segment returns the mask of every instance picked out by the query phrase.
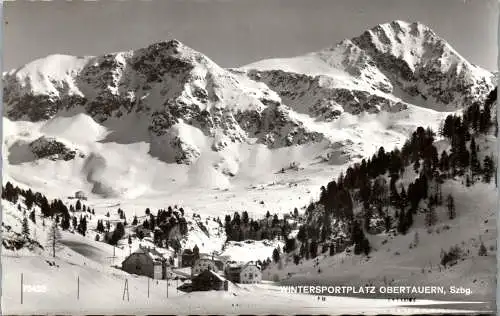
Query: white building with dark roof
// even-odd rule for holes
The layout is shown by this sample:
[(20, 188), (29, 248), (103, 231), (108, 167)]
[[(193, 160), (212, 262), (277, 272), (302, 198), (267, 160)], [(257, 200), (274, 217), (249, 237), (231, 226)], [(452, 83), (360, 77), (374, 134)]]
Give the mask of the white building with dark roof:
[(225, 275), (227, 279), (235, 283), (247, 284), (258, 283), (262, 282), (262, 277), (261, 266), (252, 261), (245, 263), (240, 263), (232, 262), (227, 264), (225, 271)]
[(227, 258), (226, 257), (200, 253), (200, 257), (194, 262), (191, 272), (192, 277), (194, 277), (206, 270), (217, 272), (224, 272)]
[(147, 276), (154, 279), (165, 279), (166, 277), (168, 262), (159, 252), (152, 248), (139, 247), (139, 248), (128, 256), (122, 263), (122, 270), (123, 270), (131, 274), (142, 275)]

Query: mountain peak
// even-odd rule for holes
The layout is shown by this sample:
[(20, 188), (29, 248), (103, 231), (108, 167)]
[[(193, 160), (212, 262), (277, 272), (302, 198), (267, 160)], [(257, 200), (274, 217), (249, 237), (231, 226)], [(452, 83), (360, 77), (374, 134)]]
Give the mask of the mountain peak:
[(145, 49), (150, 50), (163, 50), (173, 52), (181, 48), (187, 47), (185, 45), (178, 40), (174, 39), (170, 39), (172, 40), (168, 40), (156, 42), (147, 46)]
[(365, 31), (366, 32), (378, 32), (382, 30), (386, 32), (391, 31), (395, 34), (404, 33), (408, 33), (414, 36), (419, 36), (422, 34), (430, 35), (433, 37), (437, 37), (436, 33), (428, 26), (418, 21), (411, 22), (400, 20), (392, 20), (394, 21), (379, 24)]

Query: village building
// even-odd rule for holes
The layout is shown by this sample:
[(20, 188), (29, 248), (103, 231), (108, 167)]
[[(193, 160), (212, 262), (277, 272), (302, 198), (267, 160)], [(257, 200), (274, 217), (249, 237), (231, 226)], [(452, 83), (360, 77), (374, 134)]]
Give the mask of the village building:
[(228, 281), (223, 277), (211, 270), (205, 270), (196, 276), (192, 278), (192, 291), (208, 291), (212, 290), (223, 291), (228, 291)]
[(140, 247), (128, 256), (122, 263), (122, 270), (132, 274), (147, 276), (154, 279), (166, 279), (167, 273), (168, 261), (159, 253), (155, 249), (151, 248)]
[(213, 255), (205, 254), (200, 254), (200, 257), (194, 263), (191, 272), (192, 277), (197, 275), (206, 270), (210, 270), (215, 272), (224, 271), (227, 258)]
[(262, 276), (261, 267), (254, 262), (251, 261), (244, 264), (240, 264), (232, 262), (228, 264), (225, 270), (225, 275), (227, 279), (235, 283), (247, 284), (258, 283), (262, 282)]
[(180, 256), (179, 265), (177, 265), (181, 268), (186, 267), (192, 267), (194, 264), (194, 255), (191, 249), (184, 249), (181, 254)]
[(240, 274), (240, 283), (246, 284), (255, 283), (260, 283), (262, 280), (262, 276), (261, 267), (255, 263), (253, 262), (247, 262), (242, 268)]
[(283, 239), (282, 238), (282, 231), (281, 227), (277, 226), (276, 227), (272, 227), (270, 230), (270, 239), (274, 239), (277, 238), (279, 240)]
[(78, 199), (83, 200), (87, 200), (87, 198), (84, 192), (85, 191), (80, 191), (82, 190), (75, 192), (75, 198)]
[(228, 263), (226, 268), (225, 270), (225, 274), (226, 278), (232, 282), (236, 283), (240, 283), (241, 264), (236, 264), (238, 263), (230, 262), (232, 263)]
[(336, 236), (330, 238), (330, 242), (328, 243), (331, 245), (329, 246), (334, 248), (333, 253), (338, 253), (342, 252), (350, 245), (348, 242), (348, 240), (342, 236)]

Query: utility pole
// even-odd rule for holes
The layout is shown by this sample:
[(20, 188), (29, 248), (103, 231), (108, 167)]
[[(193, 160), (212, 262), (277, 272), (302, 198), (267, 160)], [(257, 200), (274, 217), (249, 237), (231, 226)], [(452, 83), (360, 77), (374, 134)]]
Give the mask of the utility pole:
[(23, 273), (21, 273), (21, 304), (23, 304)]
[(115, 262), (116, 254), (115, 248), (116, 248), (113, 244), (113, 255), (109, 257), (106, 258), (110, 258), (111, 265), (114, 266)]
[(125, 279), (124, 291), (123, 293), (122, 300), (126, 299), (125, 298), (125, 292), (127, 295), (127, 299), (129, 302), (129, 298), (128, 283), (128, 279)]
[(167, 267), (166, 273), (166, 277), (167, 291), (167, 299), (168, 297), (168, 269)]

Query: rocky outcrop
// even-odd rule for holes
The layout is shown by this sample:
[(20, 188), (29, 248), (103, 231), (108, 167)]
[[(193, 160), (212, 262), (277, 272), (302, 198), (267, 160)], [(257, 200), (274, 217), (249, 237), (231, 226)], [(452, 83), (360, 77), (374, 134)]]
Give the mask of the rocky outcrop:
[(66, 161), (71, 160), (75, 158), (77, 154), (77, 150), (72, 150), (67, 147), (62, 143), (53, 138), (49, 138), (42, 136), (29, 144), (29, 146), (34, 155), (39, 159), (46, 158), (53, 160), (62, 160)]
[(280, 70), (261, 71), (253, 70), (248, 71), (248, 76), (254, 80), (263, 82), (276, 92), (282, 99), (284, 103), (289, 105), (295, 110), (328, 121), (336, 120), (341, 114), (345, 112), (356, 115), (362, 112), (375, 113), (382, 111), (400, 111), (408, 107), (405, 103), (395, 99), (394, 97), (384, 95), (383, 93), (377, 94), (373, 91), (359, 90), (336, 86), (333, 78), (326, 76), (314, 76), (287, 72)]

